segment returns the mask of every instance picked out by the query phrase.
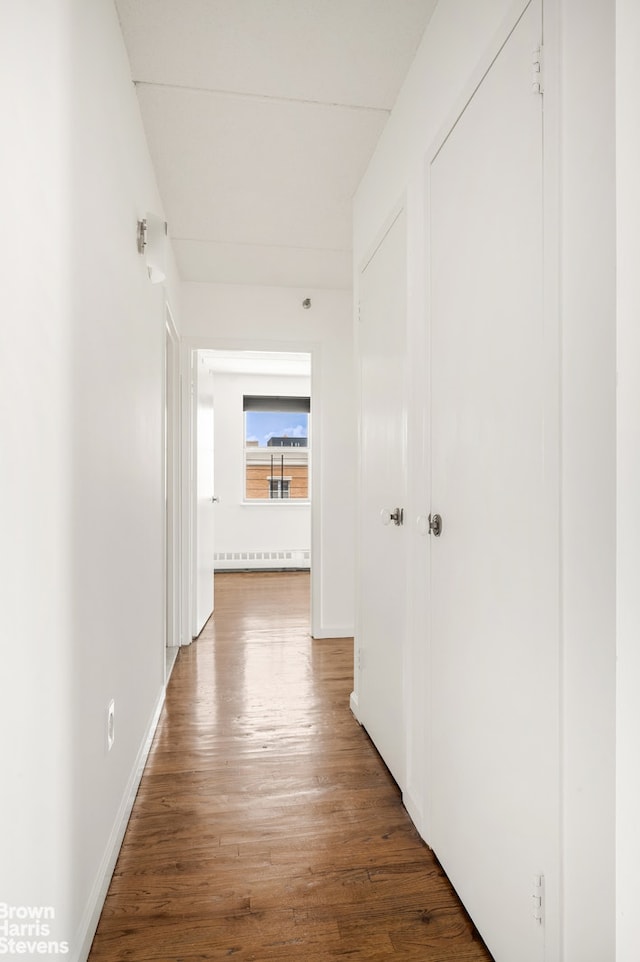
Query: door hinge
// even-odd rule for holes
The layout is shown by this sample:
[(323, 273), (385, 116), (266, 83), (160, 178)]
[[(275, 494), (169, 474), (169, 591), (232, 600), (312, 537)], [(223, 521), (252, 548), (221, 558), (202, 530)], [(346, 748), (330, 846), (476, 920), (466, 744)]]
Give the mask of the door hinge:
[(540, 43), (534, 50), (532, 56), (532, 92), (541, 96), (544, 92), (543, 55), (543, 47)]
[(544, 875), (535, 875), (533, 878), (533, 890), (532, 894), (533, 912), (533, 916), (536, 922), (541, 925), (544, 919)]
[(357, 652), (357, 670), (361, 672), (363, 665), (363, 656), (362, 649), (358, 647)]

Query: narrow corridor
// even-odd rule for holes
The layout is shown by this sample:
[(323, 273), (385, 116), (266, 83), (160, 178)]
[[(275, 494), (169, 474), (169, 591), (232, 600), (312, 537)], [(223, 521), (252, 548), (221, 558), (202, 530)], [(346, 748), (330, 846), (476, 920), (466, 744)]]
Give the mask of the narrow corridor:
[(305, 572), (216, 574), (216, 611), (198, 640), (179, 654), (168, 689), (166, 702), (93, 945), (89, 961), (186, 962), (234, 958), (240, 962), (326, 962), (338, 959), (437, 962), (490, 962), (489, 955), (433, 856), (419, 837), (401, 803), (399, 790), (368, 738), (351, 715), (353, 639), (314, 640), (309, 637), (309, 577)]

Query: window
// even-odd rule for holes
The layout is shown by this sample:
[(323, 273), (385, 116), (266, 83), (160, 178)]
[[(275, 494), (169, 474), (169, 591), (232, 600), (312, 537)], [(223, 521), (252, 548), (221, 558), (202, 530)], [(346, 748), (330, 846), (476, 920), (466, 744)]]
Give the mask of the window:
[(270, 499), (286, 499), (290, 497), (290, 478), (283, 478), (285, 479), (271, 477), (269, 480), (269, 495)]
[(302, 397), (268, 396), (244, 396), (245, 499), (249, 501), (309, 500), (309, 433), (310, 399)]

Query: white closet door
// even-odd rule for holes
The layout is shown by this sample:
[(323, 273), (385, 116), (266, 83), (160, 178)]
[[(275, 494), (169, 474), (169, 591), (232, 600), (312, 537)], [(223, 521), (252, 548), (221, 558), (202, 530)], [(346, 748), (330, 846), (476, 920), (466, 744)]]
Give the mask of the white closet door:
[(547, 926), (534, 918), (534, 878), (544, 874), (548, 913), (558, 888), (559, 776), (559, 659), (557, 590), (552, 573), (557, 570), (557, 476), (546, 467), (557, 428), (546, 420), (558, 377), (547, 368), (548, 346), (543, 313), (542, 97), (532, 91), (532, 52), (541, 39), (541, 0), (533, 0), (430, 166), (431, 383), (432, 387), (432, 512), (442, 515), (442, 536), (431, 538), (431, 607), (430, 842), (498, 962), (536, 962), (557, 957), (546, 936)]
[(360, 513), (358, 525), (360, 583), (358, 587), (359, 611), (357, 640), (359, 652), (359, 718), (399, 785), (404, 787), (405, 759), (403, 670), (406, 619), (405, 528), (388, 517), (397, 508), (403, 508), (406, 488), (406, 399), (405, 395), (406, 305), (406, 217), (402, 211), (392, 225), (363, 272), (360, 281), (360, 322), (358, 328), (361, 397), (360, 446)]

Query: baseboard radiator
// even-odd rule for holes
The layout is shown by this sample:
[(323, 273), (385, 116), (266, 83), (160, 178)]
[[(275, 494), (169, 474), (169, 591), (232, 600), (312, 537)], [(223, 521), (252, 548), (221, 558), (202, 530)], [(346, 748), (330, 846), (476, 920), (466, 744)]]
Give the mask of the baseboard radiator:
[(310, 569), (310, 549), (288, 549), (276, 551), (214, 552), (214, 571), (254, 570)]

